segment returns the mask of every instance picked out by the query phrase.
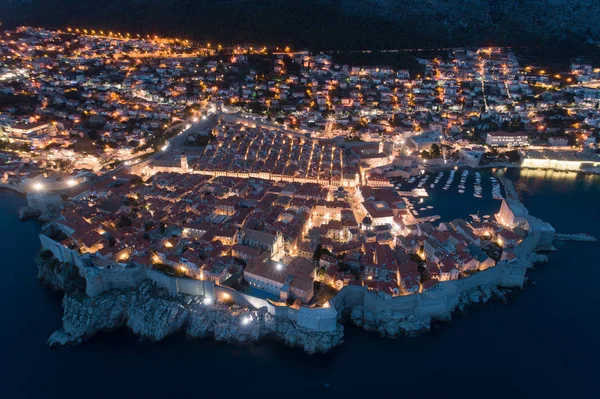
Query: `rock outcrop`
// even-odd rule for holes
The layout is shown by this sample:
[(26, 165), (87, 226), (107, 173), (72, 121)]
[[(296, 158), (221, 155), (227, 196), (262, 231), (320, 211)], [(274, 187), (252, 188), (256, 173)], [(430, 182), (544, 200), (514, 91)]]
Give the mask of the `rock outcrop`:
[(499, 288), (494, 286), (483, 285), (472, 289), (461, 294), (457, 308), (460, 311), (465, 311), (470, 306), (475, 304), (486, 303), (492, 299), (502, 301), (506, 301), (507, 295), (512, 290)]
[(353, 305), (350, 310), (350, 322), (369, 331), (377, 332), (382, 337), (392, 338), (404, 335), (409, 336), (414, 336), (429, 331), (434, 321), (451, 321), (453, 312), (458, 311), (464, 312), (470, 306), (481, 303), (487, 303), (491, 299), (505, 301), (508, 293), (513, 290), (499, 288), (494, 286), (482, 285), (461, 293), (456, 304), (449, 306), (443, 313), (437, 313), (434, 318), (428, 312), (421, 309), (419, 305), (405, 308), (383, 309), (377, 312), (367, 310), (361, 305)]
[(39, 269), (39, 277), (55, 289), (65, 289), (63, 304), (64, 312), (62, 329), (52, 334), (47, 342), (52, 346), (60, 346), (78, 344), (101, 331), (109, 331), (125, 326), (141, 337), (156, 341), (177, 333), (183, 333), (192, 338), (202, 338), (211, 337), (218, 341), (242, 343), (255, 342), (265, 338), (273, 338), (281, 340), (289, 346), (302, 348), (307, 353), (317, 353), (329, 351), (342, 343), (343, 327), (339, 324), (334, 332), (322, 332), (305, 329), (290, 320), (273, 316), (263, 308), (256, 310), (245, 308), (232, 303), (218, 303), (207, 305), (202, 302), (202, 298), (181, 294), (173, 297), (164, 289), (149, 281), (145, 281), (135, 289), (109, 291), (93, 298), (85, 296), (81, 287), (73, 287), (66, 285), (68, 280), (64, 278), (68, 266), (55, 264), (51, 259), (45, 261), (38, 257)]
[(19, 209), (18, 216), (20, 220), (25, 220), (31, 218), (37, 218), (41, 216), (42, 215), (42, 211), (29, 206), (24, 206)]
[[(57, 262), (46, 250), (36, 256), (39, 266), (39, 277), (53, 288), (65, 291), (63, 328), (51, 335), (48, 343), (52, 346), (77, 344), (101, 331), (108, 331), (123, 327), (129, 328), (137, 335), (155, 341), (159, 341), (172, 334), (183, 333), (192, 338), (211, 338), (223, 342), (246, 343), (272, 338), (280, 340), (289, 346), (301, 348), (308, 353), (326, 352), (341, 344), (343, 339), (343, 327), (338, 322), (335, 331), (325, 332), (307, 329), (287, 318), (272, 316), (266, 308), (252, 309), (240, 306), (232, 302), (205, 304), (202, 297), (184, 294), (172, 295), (165, 289), (146, 279), (135, 288), (110, 290), (94, 297), (85, 296), (85, 280), (79, 276), (77, 268)], [(346, 287), (338, 298), (337, 311), (345, 311), (352, 323), (368, 331), (373, 331), (384, 337), (412, 336), (428, 331), (434, 321), (451, 321), (453, 312), (464, 311), (473, 304), (485, 303), (493, 299), (505, 301), (508, 293), (523, 287), (526, 269), (536, 262), (547, 261), (546, 255), (529, 254), (521, 263), (507, 264), (497, 269), (490, 269), (470, 278), (475, 280), (458, 280), (452, 283), (441, 284), (422, 294), (385, 300), (361, 287)]]
[(368, 331), (377, 332), (380, 336), (391, 338), (403, 335), (414, 336), (429, 330), (431, 323), (431, 318), (422, 316), (413, 309), (402, 310), (394, 309), (388, 309), (375, 313), (369, 310), (365, 310), (363, 306), (358, 305), (351, 308), (350, 319), (352, 323)]

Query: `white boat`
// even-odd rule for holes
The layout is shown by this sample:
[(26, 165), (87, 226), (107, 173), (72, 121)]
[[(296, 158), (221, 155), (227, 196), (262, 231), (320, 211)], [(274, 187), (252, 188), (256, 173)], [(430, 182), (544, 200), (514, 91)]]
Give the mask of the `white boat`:
[(459, 189), (458, 192), (462, 194), (463, 193), (466, 191), (462, 189)]
[(428, 195), (427, 191), (423, 188), (414, 188), (414, 189), (410, 191), (412, 192), (413, 196), (422, 197), (428, 197)]
[(469, 215), (474, 221), (479, 222), (481, 220), (479, 215), (479, 211), (477, 214), (469, 214)]

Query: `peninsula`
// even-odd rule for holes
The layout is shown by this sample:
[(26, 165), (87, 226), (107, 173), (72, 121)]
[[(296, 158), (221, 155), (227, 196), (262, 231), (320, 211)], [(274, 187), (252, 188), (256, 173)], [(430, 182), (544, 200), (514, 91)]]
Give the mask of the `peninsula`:
[[(512, 51), (499, 48), (445, 50), (444, 56), (422, 61), (419, 71), (340, 64), (331, 55), (280, 47), (222, 45), (77, 28), (55, 31), (26, 27), (2, 33), (0, 44), (0, 136), (3, 177), (0, 186), (27, 194), (28, 205), (20, 211), (21, 218), (38, 217), (43, 223), (38, 254), (39, 278), (55, 289), (65, 291), (63, 327), (48, 339), (51, 346), (77, 344), (97, 333), (126, 326), (140, 336), (157, 341), (176, 333), (228, 342), (251, 342), (270, 337), (312, 353), (329, 351), (343, 342), (343, 324), (348, 322), (387, 337), (427, 332), (434, 321), (450, 321), (453, 312), (524, 287), (528, 267), (545, 260), (554, 239), (592, 241), (592, 236), (557, 234), (551, 225), (529, 214), (509, 180), (488, 172), (487, 168), (516, 167), (599, 173), (597, 96), (600, 71), (587, 64), (575, 64), (565, 74), (522, 65)], [(464, 218), (444, 220), (427, 201), (449, 195), (458, 207), (471, 195), (491, 212), (467, 209)]]

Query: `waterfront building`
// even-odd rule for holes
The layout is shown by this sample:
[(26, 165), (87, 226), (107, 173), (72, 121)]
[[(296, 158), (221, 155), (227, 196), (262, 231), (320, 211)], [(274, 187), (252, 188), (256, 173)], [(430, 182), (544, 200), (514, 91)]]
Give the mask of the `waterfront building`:
[(588, 152), (542, 151), (528, 151), (522, 162), (522, 166), (529, 168), (559, 170), (563, 171), (600, 170), (600, 155)]
[(522, 226), (526, 223), (526, 219), (528, 216), (528, 210), (519, 202), (515, 200), (509, 199), (503, 199), (499, 212), (496, 215), (496, 219), (500, 224), (509, 228), (513, 228), (517, 226)]
[(486, 150), (482, 147), (477, 147), (475, 148), (460, 148), (458, 153), (459, 155), (459, 159), (464, 162), (467, 166), (472, 167), (477, 167), (479, 164)]
[(525, 133), (521, 132), (509, 132), (498, 131), (494, 132), (488, 132), (486, 139), (486, 144), (495, 147), (518, 147), (527, 146), (529, 143), (529, 135)]

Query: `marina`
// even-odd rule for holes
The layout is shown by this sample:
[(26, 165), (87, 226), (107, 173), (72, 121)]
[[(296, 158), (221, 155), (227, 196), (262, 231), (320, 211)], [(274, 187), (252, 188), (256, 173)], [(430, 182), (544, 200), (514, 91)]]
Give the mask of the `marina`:
[[(404, 197), (407, 208), (417, 220), (442, 214), (444, 220), (447, 220), (446, 214), (450, 214), (452, 218), (457, 217), (473, 220), (471, 214), (476, 216), (477, 221), (484, 221), (489, 220), (498, 212), (503, 195), (503, 187), (498, 177), (490, 170), (451, 169), (444, 171), (427, 172), (422, 175), (408, 179), (400, 179), (392, 181), (397, 191)], [(464, 206), (456, 207), (457, 199)], [(458, 184), (454, 185), (456, 178)], [(427, 181), (432, 183), (426, 185)], [(456, 186), (454, 190), (449, 189)], [(449, 205), (454, 202), (454, 206)]]

